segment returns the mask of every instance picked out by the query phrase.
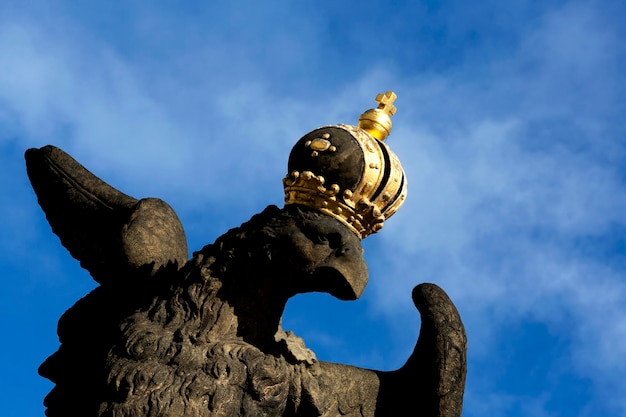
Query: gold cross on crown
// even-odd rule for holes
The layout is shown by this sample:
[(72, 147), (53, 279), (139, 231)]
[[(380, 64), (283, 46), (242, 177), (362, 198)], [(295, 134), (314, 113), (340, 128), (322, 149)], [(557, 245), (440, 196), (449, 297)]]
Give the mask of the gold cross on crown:
[(379, 104), (377, 108), (368, 110), (359, 116), (358, 127), (368, 132), (369, 134), (382, 141), (389, 135), (392, 125), (391, 117), (396, 113), (396, 108), (393, 104), (397, 96), (394, 92), (388, 91), (384, 94), (378, 94), (375, 101)]
[(396, 108), (393, 104), (398, 95), (390, 91), (388, 91), (384, 94), (378, 94), (376, 97), (376, 101), (379, 103), (378, 108), (386, 112), (390, 115), (394, 115), (396, 112)]

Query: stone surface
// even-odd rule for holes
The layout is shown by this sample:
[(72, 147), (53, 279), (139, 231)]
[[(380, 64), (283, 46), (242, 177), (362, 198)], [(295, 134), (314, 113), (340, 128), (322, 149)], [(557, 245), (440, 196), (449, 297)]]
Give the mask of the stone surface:
[(413, 299), (422, 319), (420, 335), (413, 354), (401, 369), (389, 373), (318, 361), (300, 338), (280, 327), (281, 318), (287, 299), (300, 292), (323, 291), (345, 300), (358, 298), (367, 284), (367, 270), (360, 241), (348, 228), (335, 219), (296, 204), (280, 209), (272, 205), (195, 253), (189, 261), (182, 226), (169, 206), (157, 199), (138, 200), (121, 193), (100, 180), (58, 148), (48, 147), (26, 152), (29, 177), (51, 225), (65, 247), (101, 285), (70, 308), (58, 321), (59, 349), (40, 366), (40, 374), (57, 384), (44, 401), (48, 417), (73, 416), (141, 417), (152, 416), (384, 416), (406, 415), (427, 416), (460, 416), (465, 378), (466, 339), (463, 325), (452, 302), (438, 286), (423, 283), (414, 290)]

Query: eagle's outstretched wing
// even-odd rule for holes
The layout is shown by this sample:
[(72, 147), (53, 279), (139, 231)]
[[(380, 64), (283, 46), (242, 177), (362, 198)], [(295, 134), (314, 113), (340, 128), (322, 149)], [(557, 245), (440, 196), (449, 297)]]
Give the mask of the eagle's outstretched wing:
[(39, 149), (28, 149), (25, 155), (28, 175), (43, 210), (54, 233), (58, 235), (63, 245), (100, 284), (113, 282), (126, 276), (129, 271), (144, 270), (149, 273), (169, 264), (183, 265), (188, 257), (187, 242), (181, 222), (171, 207), (161, 200), (152, 198), (138, 200), (119, 191), (98, 178), (61, 149), (49, 145)]
[(402, 409), (408, 401), (415, 405), (411, 412), (428, 417), (461, 417), (466, 374), (467, 337), (458, 311), (446, 293), (435, 284), (423, 283), (414, 288), (412, 296), (415, 305), (420, 312), (421, 320), (420, 334), (415, 348), (411, 356), (403, 367), (395, 371), (379, 373), (381, 384), (377, 402), (376, 416), (399, 415), (408, 415)]
[(424, 283), (415, 287), (412, 294), (414, 302), (420, 313), (422, 323), (418, 340), (413, 358), (418, 363), (407, 363), (405, 367), (419, 369), (425, 374), (425, 379), (430, 378), (430, 382), (425, 386), (422, 395), (426, 398), (424, 409), (432, 407), (433, 413), (428, 415), (440, 417), (451, 417), (461, 416), (467, 367), (467, 338), (464, 326), (456, 308), (446, 293), (437, 285), (429, 283)]

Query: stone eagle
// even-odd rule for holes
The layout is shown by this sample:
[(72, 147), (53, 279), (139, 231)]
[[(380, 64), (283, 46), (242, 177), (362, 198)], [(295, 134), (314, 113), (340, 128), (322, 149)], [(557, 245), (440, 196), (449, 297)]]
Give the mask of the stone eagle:
[(368, 275), (360, 239), (340, 221), (298, 204), (281, 207), (271, 206), (188, 257), (186, 238), (178, 217), (164, 201), (152, 198), (137, 200), (104, 183), (59, 148), (48, 146), (26, 151), (27, 173), (50, 225), (63, 244), (100, 285), (70, 308), (60, 319), (58, 329), (60, 348), (41, 365), (39, 373), (56, 384), (44, 401), (47, 417), (158, 417), (259, 416), (460, 416), (466, 369), (466, 335), (458, 313), (446, 294), (434, 284), (421, 284), (413, 290), (413, 299), (423, 319), (415, 351), (400, 370), (385, 372), (319, 361), (297, 336), (281, 328), (281, 318), (287, 299), (301, 292), (326, 292), (342, 300), (357, 299), (367, 284)]

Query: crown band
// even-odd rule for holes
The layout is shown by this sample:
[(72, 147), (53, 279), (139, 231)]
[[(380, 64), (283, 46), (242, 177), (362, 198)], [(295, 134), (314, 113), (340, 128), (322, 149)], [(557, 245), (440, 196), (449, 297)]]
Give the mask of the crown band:
[(298, 204), (309, 207), (339, 220), (362, 239), (373, 233), (378, 232), (383, 226), (385, 217), (375, 205), (363, 198), (356, 202), (350, 199), (353, 194), (348, 190), (341, 191), (337, 184), (332, 184), (327, 189), (324, 185), (325, 179), (321, 176), (317, 176), (309, 171), (300, 172), (293, 171), (283, 179), (285, 194), (285, 205)]

